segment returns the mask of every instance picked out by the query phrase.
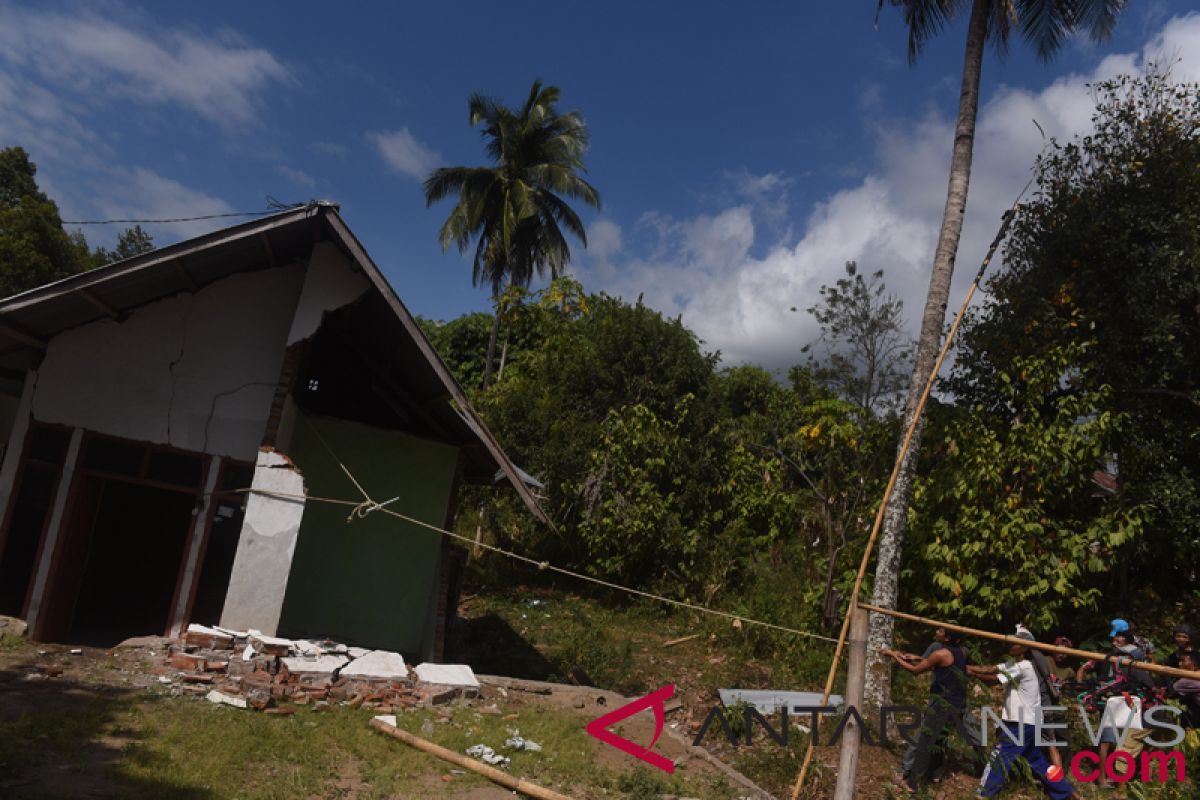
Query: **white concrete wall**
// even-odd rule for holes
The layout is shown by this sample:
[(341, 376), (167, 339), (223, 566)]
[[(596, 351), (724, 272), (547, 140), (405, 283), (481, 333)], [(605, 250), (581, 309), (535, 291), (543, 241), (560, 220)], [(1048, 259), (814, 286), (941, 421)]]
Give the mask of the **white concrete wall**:
[(257, 629), (269, 635), (276, 635), (304, 507), (305, 486), (302, 477), (286, 458), (272, 450), (259, 451), (252, 485), (254, 489), (292, 497), (282, 497), (252, 493), (248, 500), (220, 624), (224, 627), (239, 630)]
[(371, 286), (365, 275), (353, 271), (349, 263), (335, 245), (329, 242), (321, 242), (314, 247), (287, 341), (290, 345), (312, 336), (318, 328), (326, 312), (347, 305), (357, 299)]
[(106, 434), (246, 460), (254, 458), (263, 436), (305, 272), (302, 264), (230, 276), (191, 294), (182, 294), (141, 307), (124, 321), (102, 320), (57, 335), (48, 345), (33, 400), (33, 417), (40, 421), (76, 426)]

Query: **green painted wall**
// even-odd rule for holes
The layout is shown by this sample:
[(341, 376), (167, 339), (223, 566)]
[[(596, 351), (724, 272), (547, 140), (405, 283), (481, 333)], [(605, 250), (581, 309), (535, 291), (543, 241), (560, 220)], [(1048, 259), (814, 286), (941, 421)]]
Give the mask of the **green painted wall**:
[[(380, 512), (346, 523), (351, 507), (309, 502), (304, 512), (286, 592), (280, 627), (281, 635), (296, 637), (327, 637), (357, 645), (420, 655), (435, 599), (440, 535)], [(309, 496), (359, 500), (359, 493), (329, 451), (334, 452), (377, 503), (400, 496), (389, 508), (440, 527), (445, 521), (458, 453), (457, 448), (347, 421), (309, 415), (297, 420), (288, 454), (302, 471)]]

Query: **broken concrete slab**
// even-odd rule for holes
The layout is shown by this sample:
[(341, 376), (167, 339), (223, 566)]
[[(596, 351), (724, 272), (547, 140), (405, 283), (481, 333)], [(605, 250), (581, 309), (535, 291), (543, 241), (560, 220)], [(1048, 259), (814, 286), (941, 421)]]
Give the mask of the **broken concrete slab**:
[(321, 677), (330, 676), (337, 670), (351, 662), (346, 656), (338, 655), (320, 655), (311, 657), (300, 656), (283, 658), (282, 662), (289, 674), (303, 677)]
[(249, 642), (258, 652), (274, 656), (289, 656), (295, 644), (293, 640), (270, 636), (253, 630), (249, 634)]
[(246, 699), (226, 694), (216, 690), (210, 690), (206, 696), (206, 699), (215, 704), (222, 705), (222, 704), (244, 709), (248, 707)]
[[(797, 709), (822, 705), (822, 693), (815, 692), (728, 689), (719, 689), (718, 691), (722, 704), (727, 707), (742, 702), (752, 706), (761, 714), (773, 714), (783, 707), (787, 707), (790, 713), (800, 713)], [(827, 705), (831, 708), (836, 708), (842, 705), (844, 701), (840, 695), (830, 695)]]
[(219, 650), (232, 649), (234, 642), (234, 637), (213, 628), (193, 623), (189, 625), (183, 637), (185, 644), (203, 648)]
[(368, 653), (350, 662), (340, 672), (340, 676), (354, 679), (381, 680), (405, 680), (408, 676), (408, 670), (401, 655), (395, 652), (376, 650)]
[(417, 678), (424, 683), (478, 689), (480, 685), (471, 668), (464, 664), (443, 664), (423, 663), (415, 667)]
[(0, 615), (0, 636), (9, 636), (22, 637), (26, 635), (27, 625), (25, 621), (21, 619), (4, 615)]

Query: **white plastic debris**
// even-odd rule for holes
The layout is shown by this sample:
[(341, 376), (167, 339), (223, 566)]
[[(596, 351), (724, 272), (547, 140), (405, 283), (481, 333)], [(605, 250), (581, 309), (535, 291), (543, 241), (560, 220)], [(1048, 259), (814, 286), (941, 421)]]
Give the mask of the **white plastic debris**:
[(166, 676), (161, 676), (157, 679), (160, 684), (169, 685), (172, 683), (172, 679)]
[(509, 749), (532, 752), (541, 752), (543, 748), (541, 745), (531, 740), (526, 739), (521, 736), (517, 735), (506, 740), (505, 747)]
[(396, 715), (378, 715), (373, 718), (393, 727), (397, 726), (397, 719)]
[(482, 744), (478, 744), (468, 748), (465, 752), (467, 755), (482, 761), (488, 765), (505, 767), (511, 762), (510, 758), (496, 753), (492, 748)]
[(252, 661), (256, 653), (256, 652), (252, 644), (248, 644), (244, 650), (242, 654), (242, 660), (247, 662)]
[(449, 686), (456, 686), (474, 688), (479, 688), (479, 683), (470, 667), (464, 664), (440, 664), (424, 663), (415, 667), (415, 671), (420, 682)]
[(206, 695), (206, 699), (215, 704), (221, 705), (222, 704), (244, 709), (247, 708), (247, 702), (244, 698), (229, 695), (216, 690), (212, 690)]
[(70, 650), (70, 654), (75, 655), (81, 655), (84, 651), (80, 648), (75, 648)]

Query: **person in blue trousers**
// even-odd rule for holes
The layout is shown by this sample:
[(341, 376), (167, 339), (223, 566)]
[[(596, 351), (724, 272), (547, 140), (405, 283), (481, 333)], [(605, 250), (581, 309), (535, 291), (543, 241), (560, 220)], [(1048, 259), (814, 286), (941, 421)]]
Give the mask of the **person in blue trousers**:
[[(1014, 662), (990, 666), (968, 666), (968, 673), (987, 682), (1003, 684), (1005, 691), (1005, 700), (1001, 720), (1005, 730), (998, 732), (998, 742), (990, 757), (976, 795), (980, 798), (993, 798), (999, 794), (1018, 761), (1023, 759), (1040, 782), (1044, 792), (1055, 800), (1075, 797), (1075, 790), (1061, 768), (1054, 767), (1037, 744), (1036, 724), (1041, 711), (1041, 695), (1037, 674), (1029, 659), (1030, 647), (1014, 643), (1009, 649)], [(1035, 640), (1029, 631), (1020, 629), (1016, 638)]]

